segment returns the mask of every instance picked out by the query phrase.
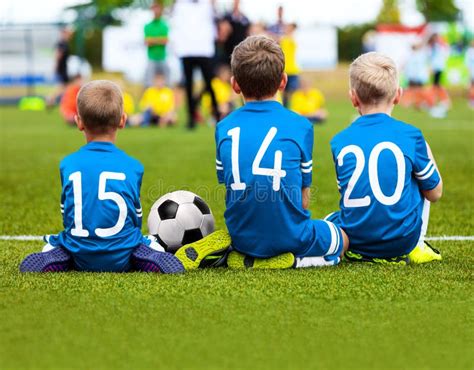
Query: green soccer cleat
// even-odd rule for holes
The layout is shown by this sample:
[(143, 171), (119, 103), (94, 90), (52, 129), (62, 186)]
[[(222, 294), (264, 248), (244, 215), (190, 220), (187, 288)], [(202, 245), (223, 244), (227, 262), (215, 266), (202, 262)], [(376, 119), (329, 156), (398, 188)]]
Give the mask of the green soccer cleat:
[(410, 261), (407, 255), (403, 255), (398, 257), (388, 258), (376, 258), (364, 256), (360, 254), (352, 252), (353, 251), (347, 250), (344, 256), (347, 261), (352, 262), (362, 262), (379, 264), (396, 265), (407, 265)]
[(408, 256), (410, 263), (415, 264), (419, 264), (436, 261), (441, 261), (442, 257), (439, 251), (435, 249), (429, 244), (425, 241), (424, 244), (417, 245), (409, 254)]
[(236, 269), (243, 269), (247, 268), (260, 269), (286, 269), (294, 267), (295, 263), (295, 256), (291, 253), (286, 253), (270, 258), (262, 259), (264, 258), (256, 258), (242, 254), (236, 251), (231, 251), (227, 259), (227, 264), (229, 268)]
[(207, 256), (221, 252), (227, 249), (231, 244), (231, 239), (229, 234), (223, 230), (217, 230), (200, 240), (183, 246), (176, 251), (175, 255), (181, 262), (186, 270), (198, 269), (201, 263)]

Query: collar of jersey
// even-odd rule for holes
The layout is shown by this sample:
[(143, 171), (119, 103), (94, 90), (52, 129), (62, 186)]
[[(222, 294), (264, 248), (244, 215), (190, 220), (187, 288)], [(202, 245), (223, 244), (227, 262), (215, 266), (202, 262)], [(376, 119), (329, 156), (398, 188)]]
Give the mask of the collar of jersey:
[(388, 119), (390, 119), (390, 116), (385, 113), (372, 113), (374, 114), (369, 114), (358, 117), (353, 123), (354, 125), (363, 124), (375, 124), (379, 123)]
[(271, 107), (281, 107), (281, 105), (278, 101), (272, 100), (266, 100), (262, 101), (255, 101), (247, 102), (244, 107), (244, 109), (247, 108), (254, 110), (263, 110), (267, 109)]
[(111, 151), (116, 149), (114, 148), (116, 148), (114, 144), (110, 142), (98, 142), (94, 141), (86, 144), (83, 148), (86, 150), (92, 150)]

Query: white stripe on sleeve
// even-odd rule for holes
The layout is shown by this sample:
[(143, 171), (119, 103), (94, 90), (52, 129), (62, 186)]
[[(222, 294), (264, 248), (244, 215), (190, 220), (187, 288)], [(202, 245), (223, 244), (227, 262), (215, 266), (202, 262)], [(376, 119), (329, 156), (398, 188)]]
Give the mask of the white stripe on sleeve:
[(418, 177), (418, 176), (422, 176), (430, 170), (430, 169), (433, 164), (432, 160), (431, 159), (423, 170), (419, 172), (415, 172), (414, 175)]
[(425, 180), (432, 176), (436, 169), (434, 165), (431, 168), (431, 169), (428, 173), (423, 176), (417, 176), (415, 177), (419, 180)]

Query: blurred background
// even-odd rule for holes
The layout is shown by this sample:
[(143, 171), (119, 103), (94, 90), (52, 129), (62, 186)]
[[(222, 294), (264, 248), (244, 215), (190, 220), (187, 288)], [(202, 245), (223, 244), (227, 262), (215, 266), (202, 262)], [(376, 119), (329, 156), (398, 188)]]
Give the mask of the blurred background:
[[(240, 0), (165, 0), (156, 2), (149, 0), (49, 0), (40, 2), (32, 0), (1, 0), (0, 5), (0, 105), (16, 105), (25, 110), (39, 110), (58, 105), (65, 121), (70, 121), (74, 110), (73, 102), (79, 86), (89, 79), (109, 78), (119, 82), (125, 91), (130, 124), (135, 126), (153, 123), (163, 126), (174, 124), (182, 106), (197, 104), (187, 121), (214, 122), (241, 103), (229, 88), (229, 56), (234, 45), (250, 34), (266, 34), (280, 42), (285, 53), (288, 74), (295, 76), (295, 84), (279, 99), (300, 113), (324, 121), (324, 99), (345, 96), (347, 89), (347, 65), (362, 52), (381, 51), (392, 57), (401, 69), (401, 84), (410, 90), (404, 105), (426, 110), (435, 117), (446, 117), (452, 96), (468, 97), (474, 105), (471, 82), (473, 78), (472, 45), (474, 25), (474, 1), (470, 0), (309, 0)], [(201, 66), (194, 66), (192, 97), (185, 95), (186, 78), (183, 74), (183, 57), (193, 40), (189, 33), (200, 34), (206, 26), (212, 28), (214, 44), (211, 57), (207, 49), (203, 53), (212, 60), (212, 91), (206, 88)], [(186, 3), (207, 5), (212, 13), (209, 24), (203, 13), (189, 14)], [(317, 90), (318, 98), (310, 102), (309, 89)], [(293, 93), (301, 90), (303, 94), (292, 103)], [(220, 115), (211, 114), (215, 109), (214, 93)], [(168, 106), (167, 111), (160, 111), (159, 104)], [(147, 93), (147, 88), (155, 88)]]

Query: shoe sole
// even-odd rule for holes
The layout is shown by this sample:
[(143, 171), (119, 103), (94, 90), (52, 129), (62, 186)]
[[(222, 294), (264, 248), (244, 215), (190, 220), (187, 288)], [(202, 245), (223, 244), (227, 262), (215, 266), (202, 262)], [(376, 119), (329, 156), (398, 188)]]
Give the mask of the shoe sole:
[(132, 255), (134, 266), (137, 270), (144, 272), (151, 272), (169, 274), (183, 273), (184, 269), (183, 265), (178, 258), (176, 258), (173, 254), (166, 252), (158, 252), (144, 245), (141, 245), (134, 251)]
[(285, 253), (281, 255), (267, 259), (255, 258), (247, 256), (235, 251), (234, 251), (229, 254), (227, 262), (229, 268), (234, 269), (244, 269), (248, 268), (257, 269), (288, 269), (294, 267), (295, 258), (292, 253)]
[(64, 272), (69, 270), (71, 265), (72, 260), (70, 255), (62, 248), (59, 247), (47, 252), (35, 253), (30, 255), (25, 258), (20, 265), (20, 272)]
[(231, 239), (229, 234), (223, 230), (219, 230), (198, 241), (189, 244), (182, 247), (176, 251), (175, 255), (181, 262), (186, 270), (190, 270), (197, 269), (204, 258), (209, 255), (221, 252), (228, 248), (231, 244)]

